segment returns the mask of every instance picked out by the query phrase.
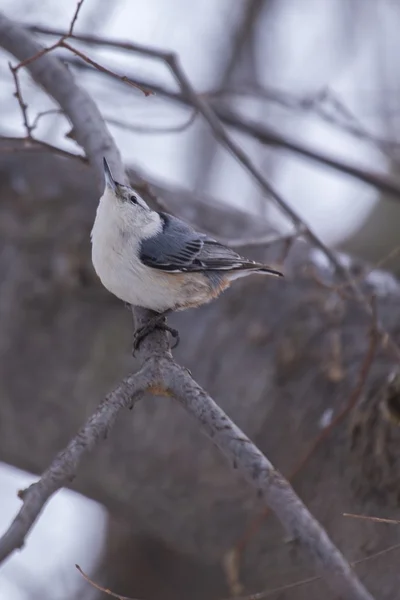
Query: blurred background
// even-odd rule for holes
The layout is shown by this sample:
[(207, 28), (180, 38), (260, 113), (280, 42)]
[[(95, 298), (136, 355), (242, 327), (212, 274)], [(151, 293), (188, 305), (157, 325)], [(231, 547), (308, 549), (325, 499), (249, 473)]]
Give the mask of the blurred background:
[[(385, 268), (398, 274), (400, 261), (396, 252), (400, 219), (399, 197), (389, 197), (379, 189), (343, 172), (342, 164), (396, 180), (400, 158), (400, 72), (396, 61), (400, 51), (400, 4), (394, 0), (191, 0), (85, 0), (74, 32), (138, 43), (176, 53), (195, 90), (249, 128), (231, 127), (230, 132), (284, 198), (328, 245), (376, 264), (385, 261)], [(198, 193), (256, 216), (271, 230), (290, 232), (291, 224), (220, 144), (200, 115), (177, 98), (180, 88), (164, 63), (140, 55), (74, 41), (73, 45), (104, 66), (159, 91), (151, 97), (101, 73), (67, 51), (55, 51), (97, 103), (127, 163), (154, 180)], [(73, 568), (75, 562), (93, 574), (105, 548), (108, 513), (103, 506), (72, 491), (63, 491), (52, 500), (29, 538), (26, 549), (7, 563), (0, 573), (0, 597), (10, 600), (90, 598), (95, 594)], [(34, 35), (47, 46), (57, 40), (50, 30), (67, 30), (76, 2), (0, 0), (0, 9), (11, 19), (45, 30)], [(20, 111), (14, 96), (14, 85), (8, 66), (9, 56), (0, 52), (0, 136), (24, 136)], [(4, 463), (0, 470), (0, 530), (4, 530), (19, 507), (16, 491), (35, 478)], [(39, 118), (34, 136), (76, 154), (81, 150), (66, 135), (70, 128), (63, 116), (54, 111)], [(53, 102), (22, 72), (21, 84), (31, 117), (56, 108)], [(272, 145), (265, 142), (266, 131), (279, 133), (285, 143)], [(336, 162), (336, 167), (326, 166), (326, 156)], [(301, 148), (312, 153), (307, 159)]]

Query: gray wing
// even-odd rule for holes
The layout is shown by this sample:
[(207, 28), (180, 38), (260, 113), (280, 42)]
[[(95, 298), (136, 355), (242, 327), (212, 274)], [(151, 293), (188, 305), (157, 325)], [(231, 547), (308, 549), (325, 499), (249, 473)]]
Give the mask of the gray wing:
[(243, 259), (240, 255), (204, 234), (196, 232), (191, 226), (176, 218), (165, 213), (160, 213), (163, 223), (163, 230), (157, 235), (142, 242), (140, 257), (143, 263), (150, 267), (172, 272), (191, 272), (213, 270), (231, 270), (262, 267), (262, 265)]

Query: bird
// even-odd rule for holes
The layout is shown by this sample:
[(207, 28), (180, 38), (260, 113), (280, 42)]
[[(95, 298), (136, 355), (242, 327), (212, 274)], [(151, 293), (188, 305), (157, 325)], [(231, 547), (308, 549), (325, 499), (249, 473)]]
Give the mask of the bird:
[(235, 279), (255, 273), (283, 277), (282, 273), (264, 264), (247, 259), (205, 233), (199, 232), (186, 222), (165, 212), (152, 210), (136, 190), (129, 186), (115, 181), (107, 161), (103, 158), (105, 185), (104, 191), (99, 201), (91, 233), (92, 261), (95, 271), (105, 288), (119, 299), (130, 305), (152, 310), (156, 315), (134, 333), (134, 353), (144, 338), (157, 327), (170, 332), (176, 339), (175, 347), (179, 341), (179, 333), (167, 325), (165, 317), (172, 312), (198, 307), (218, 297)]

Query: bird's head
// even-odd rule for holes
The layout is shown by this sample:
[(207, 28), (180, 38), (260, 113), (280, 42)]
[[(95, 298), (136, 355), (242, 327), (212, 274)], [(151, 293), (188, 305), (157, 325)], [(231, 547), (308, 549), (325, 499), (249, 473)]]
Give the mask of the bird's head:
[(145, 226), (149, 223), (153, 222), (158, 215), (153, 211), (150, 208), (139, 194), (129, 186), (116, 182), (113, 177), (109, 165), (104, 157), (103, 161), (105, 180), (105, 187), (101, 202), (105, 204), (107, 208), (107, 212), (112, 213), (127, 225), (134, 224), (136, 228), (141, 226)]

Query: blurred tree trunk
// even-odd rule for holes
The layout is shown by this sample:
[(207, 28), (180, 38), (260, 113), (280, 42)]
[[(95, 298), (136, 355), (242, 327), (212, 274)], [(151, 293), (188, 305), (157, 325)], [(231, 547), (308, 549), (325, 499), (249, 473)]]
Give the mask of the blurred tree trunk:
[[(132, 369), (131, 348), (132, 326), (129, 311), (102, 288), (91, 268), (89, 234), (97, 202), (87, 167), (47, 155), (2, 155), (0, 170), (0, 460), (39, 474), (75, 433), (110, 388)], [(286, 281), (253, 277), (238, 283), (214, 304), (174, 316), (172, 322), (180, 328), (181, 340), (176, 359), (192, 370), (194, 376), (283, 473), (288, 474), (319, 433), (326, 415), (336, 415), (347, 403), (369, 344), (369, 322), (357, 303), (343, 300), (317, 283), (304, 267), (317, 259), (305, 243), (295, 244), (285, 265)], [(148, 397), (131, 412), (120, 416), (110, 435), (84, 463), (71, 487), (103, 503), (111, 513), (110, 543), (102, 577), (120, 593), (160, 598), (219, 597), (227, 595), (220, 564), (224, 553), (231, 548), (260, 509), (260, 503), (174, 400)], [(399, 530), (393, 526), (342, 518), (343, 511), (397, 517), (400, 492), (398, 480), (400, 430), (381, 409), (387, 395), (387, 377), (395, 364), (385, 352), (375, 359), (364, 393), (350, 420), (340, 423), (315, 452), (294, 481), (294, 487), (349, 560), (356, 560), (398, 542)], [(311, 575), (296, 544), (285, 539), (280, 525), (270, 516), (246, 548), (241, 575), (247, 590), (273, 588)], [(223, 236), (259, 235), (266, 227), (238, 212), (211, 203), (190, 204), (189, 195), (166, 191), (163, 197), (173, 212)], [(382, 600), (392, 600), (398, 592), (396, 552), (357, 567), (368, 588)], [(400, 285), (392, 281), (390, 290), (370, 288), (378, 295), (379, 315), (394, 337), (399, 340)], [(322, 583), (297, 588), (296, 599), (320, 600)], [(278, 244), (267, 253), (261, 248), (257, 255), (274, 263), (283, 250)], [(329, 283), (331, 275), (328, 269), (317, 268), (320, 277)], [(144, 576), (138, 580), (138, 559)], [(353, 265), (355, 275), (360, 276), (360, 265)]]

